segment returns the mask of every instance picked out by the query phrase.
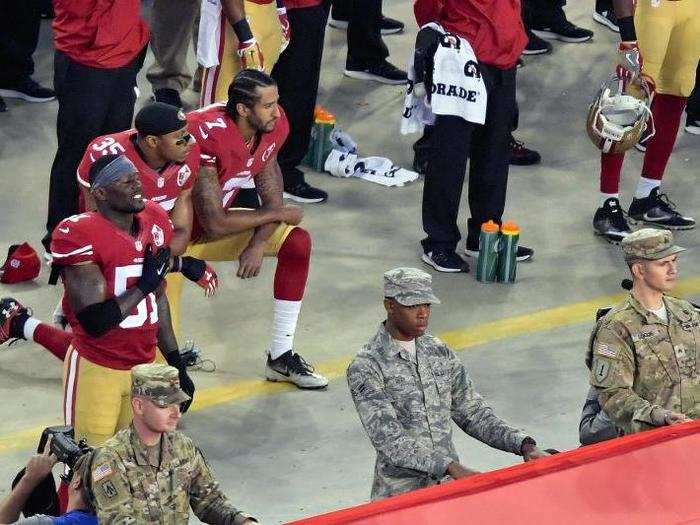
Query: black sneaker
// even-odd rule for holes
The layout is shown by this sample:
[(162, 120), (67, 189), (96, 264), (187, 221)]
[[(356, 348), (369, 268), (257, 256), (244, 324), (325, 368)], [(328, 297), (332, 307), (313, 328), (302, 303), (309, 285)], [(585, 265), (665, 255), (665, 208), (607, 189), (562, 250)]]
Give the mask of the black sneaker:
[(5, 112), (7, 111), (7, 107), (5, 102), (3, 98), (1, 96), (0, 98), (0, 112)]
[(298, 388), (305, 389), (318, 389), (325, 388), (328, 384), (328, 379), (321, 375), (315, 372), (313, 367), (309, 364), (299, 355), (290, 350), (273, 361), (268, 354), (266, 366), (266, 379), (275, 382), (287, 382), (295, 384)]
[(158, 102), (166, 103), (179, 108), (184, 108), (179, 92), (177, 90), (169, 88), (162, 88), (154, 91), (153, 94), (153, 99)]
[(555, 18), (552, 24), (532, 28), (532, 32), (542, 38), (558, 40), (571, 43), (579, 43), (587, 41), (591, 39), (593, 35), (592, 31), (579, 27), (571, 23), (565, 17), (561, 16)]
[(305, 182), (304, 180), (292, 186), (286, 186), (284, 189), (283, 197), (287, 199), (302, 203), (322, 203), (328, 200), (328, 193)]
[(30, 102), (35, 102), (39, 103), (54, 100), (56, 97), (54, 90), (43, 87), (28, 76), (26, 79), (15, 85), (0, 88), (0, 96), (4, 97), (21, 99)]
[(537, 55), (551, 53), (553, 48), (552, 44), (544, 40), (536, 35), (531, 31), (528, 30), (527, 33), (528, 39), (529, 37), (528, 43), (522, 53), (524, 55)]
[(383, 15), (380, 24), (380, 30), (382, 35), (386, 35), (395, 34), (403, 32), (404, 28), (404, 24), (400, 21), (384, 16)]
[(15, 340), (24, 339), (23, 331), (24, 323), (31, 314), (31, 311), (25, 307), (15, 299), (10, 297), (0, 298), (0, 345), (11, 339), (10, 344)]
[(526, 148), (523, 143), (515, 139), (511, 133), (509, 144), (509, 165), (526, 166), (537, 164), (541, 161), (541, 156), (537, 151)]
[(344, 72), (345, 76), (352, 78), (366, 80), (371, 80), (386, 84), (398, 85), (407, 83), (407, 73), (385, 60), (376, 64), (358, 67), (353, 64), (347, 64)]
[(617, 19), (613, 10), (602, 10), (600, 11), (594, 11), (592, 16), (593, 20), (607, 27), (611, 30), (615, 32), (619, 33), (619, 29)]
[(594, 234), (604, 237), (609, 243), (618, 244), (628, 235), (632, 233), (624, 213), (617, 198), (611, 197), (604, 202), (602, 207), (598, 208), (594, 214), (593, 223)]
[[(534, 250), (526, 246), (518, 245), (516, 252), (516, 260), (519, 262), (523, 262), (532, 260), (534, 256)], [(476, 249), (465, 248), (465, 254), (469, 257), (478, 258), (479, 252), (478, 248)]]
[(667, 195), (659, 192), (659, 188), (654, 188), (648, 197), (639, 199), (635, 198), (631, 203), (628, 214), (630, 218), (630, 222), (658, 226), (675, 230), (685, 230), (694, 228), (695, 224), (695, 220), (691, 217), (685, 217), (676, 211), (676, 205), (668, 199)]
[(470, 269), (468, 264), (457, 255), (454, 251), (438, 250), (433, 250), (422, 255), (422, 261), (440, 272), (453, 273), (468, 273)]
[(684, 128), (685, 132), (696, 135), (700, 135), (700, 118), (692, 118), (688, 115), (685, 126)]

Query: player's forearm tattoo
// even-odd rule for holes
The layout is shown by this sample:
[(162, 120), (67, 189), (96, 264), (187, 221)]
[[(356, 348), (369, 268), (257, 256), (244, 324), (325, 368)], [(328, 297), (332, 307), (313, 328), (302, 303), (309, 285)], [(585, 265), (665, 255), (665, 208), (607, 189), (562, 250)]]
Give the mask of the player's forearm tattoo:
[(256, 188), (262, 202), (263, 206), (274, 207), (283, 206), (283, 181), (280, 169), (276, 160), (271, 160), (268, 164), (255, 178), (255, 182)]
[(201, 223), (206, 229), (209, 224), (224, 213), (222, 201), (222, 194), (217, 175), (215, 171), (209, 168), (202, 168), (199, 173), (198, 179), (194, 186), (192, 196), (194, 208)]

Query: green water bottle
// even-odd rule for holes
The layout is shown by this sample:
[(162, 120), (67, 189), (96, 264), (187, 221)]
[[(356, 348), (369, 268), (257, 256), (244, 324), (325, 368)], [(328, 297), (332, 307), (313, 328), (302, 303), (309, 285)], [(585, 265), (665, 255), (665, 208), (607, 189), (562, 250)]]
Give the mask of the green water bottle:
[(520, 230), (517, 224), (513, 222), (504, 222), (501, 227), (501, 236), (498, 249), (498, 257), (497, 280), (500, 282), (514, 282), (516, 278), (517, 260), (517, 250)]
[(499, 231), (499, 225), (490, 220), (482, 224), (479, 241), (479, 255), (477, 261), (476, 277), (478, 281), (485, 282), (493, 282), (496, 277), (498, 261)]

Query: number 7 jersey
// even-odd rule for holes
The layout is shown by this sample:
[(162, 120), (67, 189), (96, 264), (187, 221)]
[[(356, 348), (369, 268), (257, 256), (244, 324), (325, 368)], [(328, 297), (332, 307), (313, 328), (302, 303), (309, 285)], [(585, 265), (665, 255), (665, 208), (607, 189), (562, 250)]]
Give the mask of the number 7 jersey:
[[(52, 235), (51, 250), (54, 264), (65, 267), (92, 263), (98, 266), (105, 280), (105, 300), (118, 296), (135, 285), (141, 275), (144, 251), (148, 244), (152, 244), (153, 250), (169, 245), (174, 230), (165, 210), (155, 203), (145, 200), (146, 208), (134, 216), (138, 227), (138, 235), (130, 235), (96, 212), (89, 212), (67, 218), (58, 225)], [(155, 295), (151, 293), (141, 301), (119, 325), (99, 337), (92, 337), (80, 325), (65, 292), (63, 300), (63, 308), (75, 336), (72, 344), (81, 356), (99, 365), (115, 369), (127, 370), (136, 365), (153, 361), (157, 342), (158, 314)]]

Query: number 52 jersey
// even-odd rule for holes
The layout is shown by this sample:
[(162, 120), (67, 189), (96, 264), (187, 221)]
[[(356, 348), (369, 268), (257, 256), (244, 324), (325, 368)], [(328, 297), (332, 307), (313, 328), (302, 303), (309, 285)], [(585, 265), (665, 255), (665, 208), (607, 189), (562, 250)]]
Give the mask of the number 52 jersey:
[[(144, 252), (147, 245), (151, 244), (154, 251), (162, 247), (167, 247), (171, 240), (173, 228), (166, 212), (156, 203), (145, 201), (145, 209), (135, 215), (135, 222), (138, 226), (138, 233), (131, 236), (95, 211), (72, 216), (62, 221), (53, 232), (51, 248), (54, 263), (62, 267), (87, 264), (97, 264), (105, 280), (105, 300), (118, 296), (135, 285), (141, 275)], [(72, 344), (81, 356), (99, 365), (115, 369), (127, 370), (136, 365), (153, 361), (157, 342), (158, 316), (155, 294), (151, 293), (141, 301), (119, 325), (99, 337), (92, 337), (82, 327), (69, 303), (67, 289), (63, 299), (63, 308), (75, 336)]]

